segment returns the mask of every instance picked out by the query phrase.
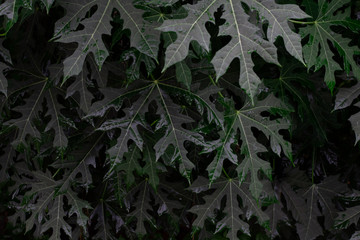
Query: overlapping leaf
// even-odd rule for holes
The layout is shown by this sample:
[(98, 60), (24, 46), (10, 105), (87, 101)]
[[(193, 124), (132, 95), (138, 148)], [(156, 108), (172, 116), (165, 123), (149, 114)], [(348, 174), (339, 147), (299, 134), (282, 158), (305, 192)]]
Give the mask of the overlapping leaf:
[(93, 97), (93, 95), (89, 89), (90, 87), (95, 88), (95, 84), (91, 81), (96, 81), (97, 86), (102, 87), (100, 88), (106, 87), (107, 80), (110, 66), (104, 66), (101, 71), (99, 71), (95, 62), (94, 58), (89, 56), (85, 61), (86, 67), (85, 65), (83, 69), (79, 75), (77, 75), (75, 81), (67, 88), (66, 97), (74, 96), (74, 94), (78, 92), (80, 96), (79, 101), (80, 108), (85, 114), (89, 111)]
[(1, 169), (0, 170), (0, 182), (5, 182), (9, 180), (10, 180), (10, 174), (9, 172), (10, 168), (14, 166), (16, 159), (17, 159), (19, 158), (18, 154), (13, 147), (9, 144), (16, 135), (16, 130), (11, 131), (9, 128), (10, 131), (4, 131), (0, 136), (2, 139), (2, 143), (0, 153), (1, 151), (0, 160), (0, 165)]
[[(122, 19), (124, 19), (124, 29), (131, 29), (131, 37), (130, 41), (132, 46), (136, 47), (140, 52), (147, 55), (156, 60), (157, 56), (160, 32), (155, 30), (153, 25), (142, 18), (144, 11), (134, 7), (132, 1), (122, 0), (107, 0), (85, 1), (86, 0), (70, 1), (63, 0), (58, 2), (66, 11), (66, 15), (56, 23), (54, 38), (58, 38), (58, 41), (66, 43), (78, 42), (78, 47), (73, 54), (64, 61), (64, 80), (74, 75), (78, 75), (82, 70), (85, 59), (89, 52), (94, 54), (95, 61), (100, 68), (109, 54), (107, 49), (102, 39), (102, 35), (106, 34), (110, 36), (112, 27), (110, 23), (113, 10), (115, 9), (119, 12)], [(91, 17), (86, 18), (86, 14), (94, 7), (98, 7)], [(79, 24), (83, 25), (84, 29), (76, 31)]]
[(190, 181), (191, 170), (196, 166), (191, 162), (187, 156), (187, 151), (184, 145), (185, 141), (190, 141), (198, 145), (204, 145), (203, 137), (199, 134), (185, 129), (181, 126), (184, 124), (194, 122), (191, 118), (185, 115), (181, 114), (181, 106), (175, 104), (167, 94), (157, 85), (157, 89), (156, 96), (159, 101), (159, 106), (157, 114), (160, 114), (160, 118), (156, 126), (156, 130), (163, 130), (164, 134), (162, 138), (156, 143), (154, 147), (155, 151), (156, 159), (159, 159), (164, 154), (168, 147), (172, 145), (175, 149), (171, 157), (171, 162), (179, 162), (179, 169), (180, 173), (184, 176)]
[(0, 174), (0, 182), (4, 182), (9, 179), (9, 175), (8, 171), (10, 167), (14, 164), (14, 161), (13, 161), (16, 155), (16, 153), (14, 149), (13, 149), (11, 145), (8, 145), (7, 147), (3, 149), (4, 153), (0, 158), (0, 167), (1, 165)]
[(4, 62), (0, 62), (0, 92), (7, 96), (7, 91), (8, 83), (6, 78), (4, 75), (4, 71), (9, 67), (7, 66), (11, 64), (11, 59), (9, 51), (5, 48), (3, 46), (3, 40), (0, 40), (0, 56), (3, 58)]
[(156, 114), (160, 114), (155, 126), (156, 131), (163, 131), (163, 135), (154, 145), (156, 160), (157, 161), (171, 145), (175, 149), (170, 157), (170, 162), (178, 162), (181, 174), (189, 178), (191, 170), (195, 167), (186, 155), (187, 151), (184, 146), (184, 141), (190, 141), (200, 145), (204, 145), (202, 136), (196, 133), (183, 128), (182, 125), (193, 121), (187, 115), (181, 114), (182, 108), (171, 99), (167, 92), (171, 94), (175, 94), (186, 96), (190, 102), (195, 102), (198, 106), (199, 112), (205, 113), (209, 121), (221, 122), (218, 112), (211, 105), (209, 97), (214, 92), (214, 90), (201, 92), (199, 96), (188, 91), (168, 84), (161, 84), (156, 81), (152, 83), (143, 85), (133, 84), (127, 91), (112, 89), (102, 90), (106, 97), (103, 101), (94, 104), (92, 107), (88, 117), (102, 116), (108, 108), (114, 107), (117, 110), (121, 108), (125, 99), (131, 100), (134, 99), (130, 108), (124, 111), (126, 115), (122, 118), (109, 120), (103, 123), (99, 129), (104, 131), (118, 128), (122, 129), (116, 145), (108, 150), (111, 161), (110, 173), (118, 163), (121, 163), (125, 153), (128, 152), (128, 144), (129, 140), (133, 140), (139, 150), (143, 151), (144, 140), (139, 131), (139, 126), (149, 130), (150, 124), (145, 121), (144, 117), (145, 113), (149, 111), (149, 104), (154, 100), (157, 105), (157, 110)]
[[(96, 207), (92, 213), (90, 217), (91, 223), (92, 221), (96, 222), (96, 226), (94, 223), (94, 227), (96, 231), (97, 230), (96, 234), (94, 234), (94, 239), (106, 239), (115, 240), (116, 238), (112, 233), (111, 228), (111, 224), (110, 219), (107, 215), (108, 207), (107, 203), (104, 201), (100, 201), (100, 202)], [(121, 219), (121, 224), (122, 226), (123, 222)]]
[(356, 231), (356, 233), (355, 231), (353, 235), (352, 235), (350, 240), (356, 240), (360, 239), (360, 231)]
[[(95, 239), (140, 238), (151, 230), (151, 234), (167, 230), (170, 238), (180, 238), (178, 225), (188, 227), (192, 225), (203, 228), (200, 238), (206, 238), (207, 224), (205, 220), (210, 218), (215, 225), (214, 234), (226, 233), (229, 239), (238, 239), (239, 234), (250, 234), (249, 220), (254, 215), (264, 227), (270, 222), (271, 237), (278, 235), (277, 224), (281, 219), (291, 223), (294, 219), (300, 239), (313, 239), (330, 230), (335, 218), (335, 227), (344, 228), (359, 221), (360, 211), (356, 206), (343, 211), (337, 219), (332, 199), (346, 188), (336, 177), (326, 177), (322, 183), (314, 184), (292, 175), (275, 186), (279, 203), (268, 206), (273, 197), (263, 198), (262, 193), (273, 195), (269, 180), (272, 174), (268, 154), (261, 154), (270, 150), (282, 158), (272, 159), (277, 174), (286, 157), (291, 159), (291, 147), (282, 134), (290, 126), (285, 117), (292, 102), (303, 122), (308, 121), (326, 137), (325, 129), (313, 104), (318, 98), (310, 81), (311, 74), (304, 71), (300, 38), (287, 21), (308, 17), (299, 7), (282, 0), (201, 0), (187, 4), (183, 1), (143, 0), (130, 1), (124, 0), (59, 0), (52, 16), (47, 17), (37, 8), (37, 13), (24, 32), (21, 22), (16, 33), (7, 35), (6, 47), (10, 49), (15, 69), (5, 73), (4, 69), (10, 64), (8, 53), (0, 51), (4, 64), (0, 64), (0, 97), (1, 101), (0, 135), (6, 137), (1, 144), (0, 182), (10, 177), (16, 182), (12, 196), (17, 200), (11, 203), (16, 207), (15, 217), (26, 223), (26, 231), (34, 230), (35, 237), (45, 234), (51, 239), (69, 238), (73, 239), (88, 238)], [(306, 7), (315, 21), (307, 23), (301, 30), (315, 46), (305, 46), (305, 62), (317, 70), (324, 65), (330, 88), (334, 71), (341, 70), (340, 61), (330, 51), (337, 50), (344, 59), (344, 71), (353, 70), (355, 76), (360, 75), (354, 60), (357, 49), (348, 45), (350, 41), (338, 34), (342, 26), (355, 32), (359, 30), (359, 23), (346, 18), (349, 14), (348, 1), (305, 0)], [(45, 5), (47, 12), (54, 0), (4, 0), (0, 6), (0, 15), (4, 16), (3, 29), (6, 33), (20, 18), (26, 20), (32, 6)], [(357, 87), (341, 90), (337, 97), (335, 109), (349, 107), (359, 94)], [(205, 204), (196, 205), (198, 195), (178, 194), (184, 190), (184, 179), (175, 177), (170, 167), (176, 168), (189, 181), (198, 178), (189, 188), (204, 197)], [(71, 53), (69, 44), (47, 43), (54, 29), (46, 29), (53, 23), (40, 20), (56, 19), (62, 8), (64, 17), (57, 21), (54, 38), (63, 43), (74, 43), (76, 51)], [(104, 62), (111, 52), (111, 58), (121, 62), (118, 66), (124, 68), (119, 77), (113, 78), (113, 66), (107, 68)], [(282, 38), (286, 49), (294, 58), (278, 57), (274, 43), (278, 36)], [(116, 26), (123, 25), (112, 39), (112, 49), (121, 50), (113, 52), (107, 50), (108, 36), (111, 32), (114, 18)], [(8, 146), (10, 141), (7, 130), (15, 137), (14, 145), (28, 144), (23, 154)], [(262, 75), (261, 70), (271, 71), (272, 78), (259, 90), (260, 78), (267, 78), (268, 72)], [(237, 77), (230, 79), (222, 77), (230, 65)], [(61, 71), (65, 71), (63, 83), (71, 76), (66, 89), (59, 86)], [(350, 118), (359, 140), (358, 115)], [(201, 177), (206, 166), (210, 180)], [(197, 216), (192, 223), (187, 208)], [(261, 207), (266, 200), (267, 211), (263, 212)], [(308, 50), (318, 50), (309, 58)], [(64, 126), (70, 120), (75, 128)], [(65, 61), (65, 69), (62, 62), (63, 56), (70, 56)], [(263, 67), (259, 57), (269, 63)], [(34, 137), (40, 139), (39, 144), (33, 144)], [(229, 179), (219, 178), (223, 171)], [(217, 81), (213, 81), (214, 68), (217, 74)], [(88, 114), (81, 119), (76, 113)], [(236, 57), (240, 64), (231, 64)], [(274, 64), (280, 64), (284, 67), (278, 69)], [(160, 67), (164, 64), (164, 71), (160, 74)], [(227, 158), (232, 164), (223, 164)], [(242, 87), (249, 97), (241, 92)], [(283, 103), (274, 97), (279, 96)]]
[(159, 176), (161, 172), (166, 172), (166, 168), (165, 167), (161, 162), (156, 160), (156, 156), (153, 147), (157, 139), (155, 138), (151, 138), (154, 136), (149, 136), (149, 133), (145, 138), (146, 140), (144, 149), (143, 154), (143, 161), (145, 162), (145, 166), (142, 169), (141, 175), (147, 174), (148, 178), (148, 182), (152, 187), (153, 189), (157, 189), (158, 186), (160, 182)]
[(250, 191), (258, 199), (262, 191), (262, 185), (258, 177), (259, 171), (263, 171), (271, 179), (271, 169), (270, 164), (259, 157), (258, 154), (267, 151), (264, 145), (258, 142), (255, 137), (252, 128), (256, 128), (265, 134), (269, 138), (272, 151), (280, 156), (281, 150), (291, 159), (291, 146), (289, 142), (285, 141), (278, 131), (289, 128), (289, 123), (284, 119), (271, 120), (270, 117), (263, 117), (261, 114), (265, 112), (274, 113), (283, 111), (283, 114), (288, 109), (277, 99), (272, 94), (265, 99), (253, 106), (248, 101), (239, 111), (230, 106), (225, 118), (225, 131), (220, 133), (220, 139), (210, 144), (203, 152), (217, 151), (216, 155), (214, 159), (207, 168), (209, 175), (210, 183), (220, 176), (222, 171), (223, 161), (226, 159), (235, 164), (239, 164), (238, 156), (231, 146), (233, 144), (239, 144), (236, 137), (237, 131), (240, 131), (241, 147), (241, 152), (245, 157), (237, 168), (238, 173), (241, 181), (244, 181), (250, 171), (251, 177)]
[(146, 3), (149, 4), (157, 6), (169, 6), (175, 3), (176, 2), (178, 1), (176, 0), (145, 0)]
[(132, 59), (132, 63), (126, 68), (126, 72), (127, 80), (128, 78), (127, 84), (129, 84), (136, 80), (140, 78), (140, 67), (142, 63), (144, 63), (147, 71), (150, 73), (155, 69), (155, 64), (153, 59), (147, 55), (143, 53), (142, 53), (136, 49), (133, 48), (129, 50), (124, 52), (121, 57), (121, 60), (127, 60)]
[[(204, 197), (205, 204), (193, 206), (189, 211), (198, 215), (193, 224), (194, 226), (202, 228), (207, 218), (215, 218), (214, 210), (220, 210), (221, 201), (226, 196), (226, 208), (223, 210), (226, 215), (223, 219), (218, 222), (216, 226), (216, 233), (226, 227), (230, 228), (226, 236), (231, 239), (237, 239), (237, 233), (239, 230), (246, 234), (250, 234), (248, 223), (244, 221), (244, 218), (248, 219), (253, 215), (257, 217), (259, 223), (264, 224), (270, 219), (259, 207), (249, 190), (249, 182), (244, 182), (239, 186), (239, 179), (220, 179), (212, 184), (211, 189), (216, 189), (213, 193)], [(209, 183), (207, 179), (200, 177), (189, 187), (193, 192), (198, 193), (209, 190)], [(238, 199), (238, 195), (242, 200), (242, 207)]]
[(94, 225), (94, 229), (97, 231), (94, 235), (94, 239), (108, 239), (115, 240), (116, 238), (112, 231), (112, 221), (115, 222), (115, 232), (119, 232), (121, 227), (123, 226), (124, 222), (120, 215), (116, 206), (116, 201), (114, 195), (111, 195), (112, 192), (111, 189), (104, 189), (106, 190), (110, 190), (105, 196), (101, 196), (102, 198), (92, 212), (90, 216), (90, 221), (89, 223)]
[(281, 201), (280, 190), (279, 185), (275, 182), (274, 189), (276, 202), (271, 204), (271, 205), (266, 208), (265, 212), (269, 217), (270, 221), (269, 228), (267, 229), (271, 235), (272, 239), (273, 238), (280, 235), (279, 234), (277, 227), (279, 222), (284, 222), (288, 225), (289, 219), (288, 217), (283, 210), (285, 207)]
[(5, 0), (0, 6), (0, 16), (6, 16), (8, 20), (6, 23), (5, 31), (8, 32), (13, 25), (18, 21), (19, 15), (19, 11), (21, 8), (25, 8), (29, 10), (32, 10), (33, 6), (31, 5), (33, 5), (31, 0)]
[(84, 232), (86, 232), (87, 231), (86, 226), (88, 222), (89, 218), (84, 212), (84, 209), (88, 209), (87, 210), (91, 209), (91, 208), (90, 204), (86, 201), (81, 199), (76, 195), (78, 194), (71, 189), (66, 190), (66, 196), (68, 200), (69, 205), (71, 205), (71, 207), (68, 213), (68, 216), (73, 216), (71, 215), (75, 214), (77, 218), (77, 224), (83, 228)]
[(142, 150), (144, 141), (139, 132), (138, 126), (148, 127), (146, 123), (143, 119), (143, 115), (147, 112), (150, 101), (149, 97), (150, 97), (156, 85), (149, 84), (144, 87), (138, 88), (127, 92), (114, 89), (109, 89), (103, 91), (107, 97), (100, 103), (94, 104), (91, 109), (88, 117), (99, 116), (103, 115), (108, 108), (113, 107), (116, 109), (120, 109), (125, 99), (132, 97), (138, 97), (132, 105), (131, 108), (126, 111), (126, 116), (120, 119), (108, 120), (101, 125), (99, 129), (104, 131), (119, 128), (121, 129), (121, 134), (117, 141), (116, 145), (109, 149), (108, 152), (110, 156), (111, 167), (109, 173), (112, 171), (117, 164), (122, 162), (124, 154), (128, 151), (128, 144), (129, 140), (133, 140), (138, 148)]
[[(141, 63), (144, 63), (148, 74), (152, 73), (156, 66), (155, 64), (155, 60), (149, 56), (139, 51), (135, 47), (123, 52), (121, 58), (123, 60), (132, 60), (131, 64), (126, 67), (126, 73), (128, 80), (127, 85), (136, 80), (140, 77), (140, 69)], [(136, 3), (140, 4), (138, 6), (146, 12), (143, 16), (146, 21), (155, 23), (156, 22), (160, 24), (165, 20), (170, 19), (176, 19), (186, 17), (186, 12), (184, 8), (170, 8), (170, 10), (167, 8), (161, 8), (161, 4), (155, 4), (150, 1), (142, 2), (144, 1), (137, 1)], [(166, 46), (175, 40), (174, 33), (163, 33), (164, 45)], [(170, 1), (165, 1), (168, 3)]]
[(134, 144), (129, 145), (129, 152), (128, 152), (124, 154), (124, 158), (121, 162), (116, 165), (115, 171), (123, 171), (125, 172), (124, 176), (125, 182), (128, 186), (130, 186), (135, 183), (135, 177), (134, 172), (135, 170), (138, 174), (141, 173), (142, 168), (139, 162), (141, 159), (141, 152), (139, 148)]
[(52, 129), (56, 132), (55, 133), (53, 144), (54, 146), (63, 148), (67, 146), (68, 141), (63, 128), (63, 116), (60, 110), (62, 108), (57, 99), (58, 95), (64, 95), (60, 91), (51, 85), (52, 83), (46, 79), (35, 82), (27, 82), (28, 85), (20, 86), (18, 90), (27, 92), (30, 95), (25, 104), (16, 107), (12, 110), (21, 113), (21, 117), (7, 121), (5, 124), (11, 126), (16, 126), (18, 130), (16, 139), (13, 141), (14, 147), (20, 144), (27, 145), (26, 139), (29, 135), (35, 138), (40, 138), (40, 132), (33, 122), (39, 117), (39, 112), (43, 111), (42, 105), (45, 100), (48, 108), (46, 115), (51, 115), (51, 120), (46, 126), (45, 131)]
[[(141, 236), (146, 234), (146, 229), (144, 223), (146, 221), (156, 227), (156, 222), (155, 224), (153, 214), (160, 215), (166, 212), (170, 212), (174, 209), (174, 203), (168, 199), (169, 191), (172, 188), (163, 184), (157, 192), (152, 188), (147, 180), (144, 180), (136, 186), (129, 191), (124, 200), (126, 206), (128, 211), (129, 211), (128, 215), (129, 219), (133, 219), (135, 217), (137, 222), (136, 227), (136, 232)], [(152, 196), (156, 202), (152, 205), (149, 200)], [(133, 206), (135, 209), (131, 210)]]
[[(334, 110), (337, 110), (345, 108), (351, 105), (354, 100), (360, 95), (360, 83), (358, 83), (353, 86), (349, 88), (341, 88), (337, 94), (336, 96)], [(355, 145), (360, 139), (360, 114), (359, 112), (354, 114), (349, 118), (349, 120), (355, 133), (356, 140), (355, 141)], [(358, 102), (353, 105), (360, 108), (360, 103)]]
[(280, 189), (286, 200), (287, 204), (287, 208), (291, 211), (293, 216), (297, 222), (296, 226), (300, 239), (314, 239), (318, 236), (323, 234), (322, 228), (317, 218), (321, 216), (325, 217), (324, 225), (327, 230), (334, 225), (337, 214), (334, 202), (332, 200), (337, 196), (347, 191), (347, 187), (338, 181), (338, 176), (331, 176), (326, 178), (322, 183), (316, 184), (311, 184), (310, 181), (305, 181), (298, 178), (293, 174), (294, 182), (299, 181), (302, 187), (297, 193), (294, 192), (288, 183), (282, 183)]
[[(358, 222), (360, 218), (360, 206), (354, 206), (349, 208), (348, 207), (345, 211), (339, 212), (338, 211), (338, 216), (335, 220), (334, 228), (339, 229), (344, 229), (348, 227), (352, 224), (354, 223), (356, 225)], [(360, 196), (358, 191), (354, 189), (354, 192), (350, 195), (345, 196), (343, 197), (346, 201), (353, 202), (358, 202)]]
[(335, 226), (338, 228), (345, 228), (350, 225), (354, 223), (355, 224), (357, 224), (360, 218), (360, 206), (356, 206), (347, 209), (343, 212), (339, 212), (340, 216), (336, 219), (337, 221)]
[(309, 69), (315, 65), (315, 72), (325, 65), (325, 75), (324, 79), (329, 88), (333, 90), (335, 83), (335, 71), (342, 70), (342, 67), (333, 59), (334, 55), (332, 52), (330, 42), (336, 49), (343, 59), (343, 68), (348, 74), (350, 71), (350, 66), (356, 78), (360, 80), (360, 71), (358, 66), (354, 60), (353, 56), (360, 54), (359, 48), (356, 46), (350, 46), (350, 39), (345, 38), (340, 34), (335, 32), (332, 28), (334, 26), (338, 26), (347, 27), (356, 33), (360, 30), (360, 25), (359, 21), (353, 20), (350, 19), (350, 8), (341, 9), (351, 1), (334, 0), (330, 1), (322, 0), (318, 2), (318, 8), (317, 12), (312, 11), (314, 8), (312, 1), (307, 1), (306, 4), (307, 10), (311, 11), (313, 21), (307, 27), (300, 29), (300, 34), (304, 37), (309, 36), (309, 41), (304, 47), (304, 57)]
[[(61, 229), (63, 229), (68, 236), (72, 237), (72, 232), (71, 227), (65, 218), (76, 215), (77, 224), (82, 227), (85, 232), (88, 219), (88, 216), (84, 213), (83, 209), (91, 209), (89, 203), (79, 198), (71, 187), (74, 184), (88, 188), (91, 183), (91, 178), (88, 165), (95, 162), (94, 156), (88, 156), (89, 152), (79, 160), (76, 156), (73, 161), (69, 160), (57, 160), (52, 166), (57, 168), (57, 172), (52, 176), (47, 172), (37, 171), (31, 170), (23, 163), (18, 164), (15, 168), (19, 177), (23, 181), (16, 183), (20, 185), (24, 184), (32, 189), (26, 192), (24, 196), (20, 195), (17, 191), (14, 195), (18, 198), (23, 198), (23, 204), (17, 208), (23, 209), (31, 213), (30, 217), (26, 220), (26, 227), (27, 231), (31, 230), (35, 225), (40, 234), (45, 233), (48, 229), (52, 229), (52, 234), (50, 239), (60, 239)], [(58, 180), (53, 179), (61, 169), (63, 172), (62, 177)], [(64, 201), (65, 196), (67, 200), (67, 204), (70, 204), (70, 209), (66, 210), (66, 205)], [(83, 176), (80, 180), (76, 177), (79, 173)], [(77, 155), (75, 152), (73, 155)], [(97, 146), (96, 142), (94, 145)]]
[[(71, 152), (66, 159), (59, 159), (50, 165), (58, 170), (63, 169), (65, 171), (62, 183), (58, 190), (61, 193), (66, 192), (73, 183), (76, 183), (88, 189), (92, 183), (92, 179), (89, 167), (91, 164), (94, 168), (96, 166), (95, 157), (98, 153), (99, 148), (101, 145), (99, 142), (102, 136), (96, 136), (99, 138), (93, 142), (86, 142), (85, 144), (81, 145), (82, 147)], [(76, 179), (81, 174), (81, 180)]]
[[(153, 145), (148, 142), (144, 147), (143, 154), (140, 150), (134, 143), (129, 146), (129, 151), (124, 154), (124, 158), (121, 162), (116, 165), (115, 170), (117, 172), (123, 172), (125, 180), (125, 182), (128, 187), (132, 186), (135, 182), (135, 177), (134, 170), (138, 176), (142, 176), (146, 174), (148, 177), (148, 181), (151, 186), (156, 189), (159, 183), (159, 173), (164, 170), (164, 166), (160, 161), (156, 161), (155, 157), (155, 153), (153, 149)], [(143, 167), (139, 163), (146, 163)]]
[(265, 85), (269, 87), (282, 102), (287, 103), (290, 107), (294, 107), (295, 112), (300, 118), (302, 122), (308, 122), (313, 126), (314, 130), (312, 134), (315, 139), (327, 139), (326, 130), (326, 122), (330, 119), (323, 113), (327, 110), (320, 107), (324, 104), (322, 96), (318, 94), (316, 86), (312, 80), (309, 73), (306, 72), (306, 68), (300, 62), (293, 58), (289, 59), (289, 56), (282, 53), (279, 56), (279, 61), (282, 66), (280, 70), (280, 74), (278, 78), (269, 79), (265, 77), (264, 81)]
[[(40, 234), (41, 234), (49, 229), (53, 229), (50, 239), (55, 240), (60, 239), (60, 232), (62, 228), (66, 234), (71, 237), (71, 226), (63, 219), (67, 215), (64, 209), (63, 195), (56, 195), (56, 188), (60, 182), (53, 180), (49, 172), (45, 173), (38, 171), (31, 171), (25, 166), (18, 166), (17, 171), (25, 177), (26, 183), (31, 186), (31, 190), (26, 194), (27, 198), (33, 199), (31, 204), (24, 209), (30, 210), (31, 215), (26, 221), (26, 231), (31, 230), (35, 225)], [(32, 176), (33, 180), (29, 178), (25, 176)], [(45, 225), (41, 223), (45, 220)], [(48, 213), (47, 209), (51, 209)]]

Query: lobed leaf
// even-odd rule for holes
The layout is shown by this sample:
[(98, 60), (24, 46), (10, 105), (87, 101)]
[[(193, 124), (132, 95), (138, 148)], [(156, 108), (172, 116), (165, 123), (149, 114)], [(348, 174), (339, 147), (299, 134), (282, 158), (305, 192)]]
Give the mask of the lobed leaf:
[[(320, 0), (317, 5), (318, 11), (312, 13), (314, 21), (299, 31), (303, 38), (309, 35), (309, 41), (304, 47), (304, 57), (309, 69), (315, 66), (315, 71), (319, 70), (321, 67), (325, 66), (325, 73), (324, 80), (332, 92), (335, 85), (335, 71), (342, 70), (341, 66), (333, 59), (334, 55), (332, 52), (330, 43), (335, 47), (338, 53), (343, 59), (343, 68), (348, 75), (351, 69), (357, 79), (360, 79), (360, 72), (359, 68), (354, 60), (353, 55), (360, 55), (360, 52), (357, 46), (350, 46), (350, 40), (345, 38), (340, 34), (333, 31), (332, 26), (342, 26), (347, 27), (357, 33), (360, 29), (360, 25), (358, 21), (348, 19), (350, 10), (347, 6), (344, 10), (338, 10), (350, 1), (334, 0), (330, 2), (324, 0)], [(314, 7), (307, 5), (307, 9)]]
[[(199, 227), (204, 227), (205, 219), (210, 218), (215, 219), (215, 210), (220, 210), (221, 201), (226, 195), (226, 206), (223, 211), (227, 215), (217, 223), (215, 233), (221, 231), (225, 226), (230, 228), (226, 236), (231, 239), (237, 239), (237, 233), (239, 230), (249, 235), (250, 233), (249, 224), (243, 220), (243, 215), (248, 220), (252, 215), (256, 216), (260, 224), (265, 224), (269, 219), (267, 215), (261, 210), (249, 190), (249, 182), (244, 182), (240, 185), (238, 184), (239, 180), (237, 179), (220, 179), (213, 183), (211, 189), (216, 189), (213, 193), (204, 197), (205, 204), (193, 206), (189, 211), (197, 215), (193, 225)], [(209, 189), (208, 180), (204, 178), (200, 177), (188, 188), (196, 193), (200, 193)], [(240, 207), (240, 203), (238, 200), (238, 195), (242, 200), (242, 206)]]
[(254, 64), (251, 57), (251, 52), (256, 52), (267, 61), (273, 63), (278, 64), (276, 50), (275, 46), (272, 44), (278, 36), (283, 36), (287, 50), (302, 62), (300, 37), (289, 28), (287, 21), (291, 18), (304, 18), (308, 16), (295, 5), (280, 5), (271, 0), (263, 1), (249, 0), (244, 2), (249, 6), (257, 10), (263, 19), (269, 21), (268, 37), (270, 42), (265, 40), (258, 35), (258, 27), (249, 22), (249, 18), (244, 9), (240, 1), (226, 0), (208, 0), (206, 1), (201, 1), (194, 6), (184, 6), (188, 12), (187, 18), (179, 20), (166, 20), (158, 29), (165, 32), (174, 31), (177, 35), (177, 39), (167, 48), (166, 52), (165, 65), (163, 71), (172, 65), (182, 61), (188, 54), (190, 42), (194, 40), (198, 42), (206, 51), (210, 51), (210, 36), (205, 27), (207, 21), (213, 22), (216, 20), (211, 16), (219, 7), (223, 6), (223, 17), (227, 22), (220, 26), (220, 36), (228, 35), (232, 37), (229, 43), (219, 50), (215, 55), (212, 61), (217, 74), (217, 80), (224, 74), (234, 58), (240, 58), (240, 72), (239, 83), (249, 96), (253, 104), (257, 93), (260, 80), (253, 70)]
[[(80, 43), (74, 53), (64, 61), (64, 78), (63, 83), (70, 77), (78, 74), (82, 71), (84, 62), (87, 55), (92, 52), (96, 63), (100, 70), (109, 53), (102, 39), (102, 35), (106, 34), (110, 36), (112, 27), (110, 23), (113, 9), (116, 9), (124, 21), (124, 28), (131, 30), (131, 46), (136, 47), (140, 52), (149, 56), (157, 61), (158, 44), (160, 32), (153, 30), (155, 23), (146, 22), (142, 17), (144, 11), (134, 7), (132, 1), (122, 0), (100, 0), (88, 1), (82, 0), (72, 1), (62, 0), (58, 2), (66, 11), (66, 15), (56, 23), (54, 37), (58, 41), (66, 43), (76, 42)], [(86, 18), (86, 14), (94, 7), (98, 7), (91, 17)], [(83, 25), (84, 29), (76, 31), (79, 24)]]
[[(289, 123), (284, 119), (280, 119), (272, 120), (268, 117), (264, 117), (260, 114), (264, 112), (274, 113), (275, 112), (287, 111), (286, 107), (281, 104), (282, 103), (272, 95), (252, 106), (250, 102), (245, 103), (241, 109), (237, 110), (230, 106), (225, 118), (225, 131), (220, 133), (220, 139), (209, 144), (204, 150), (204, 152), (210, 152), (216, 150), (216, 155), (213, 161), (208, 165), (207, 170), (209, 174), (210, 184), (221, 175), (224, 160), (227, 159), (232, 163), (238, 165), (237, 169), (240, 181), (244, 181), (250, 171), (251, 178), (250, 190), (255, 198), (259, 198), (262, 191), (262, 185), (258, 176), (260, 170), (266, 174), (271, 180), (271, 168), (269, 163), (261, 159), (258, 155), (261, 152), (267, 152), (266, 148), (256, 140), (251, 128), (256, 128), (262, 132), (269, 138), (272, 151), (280, 156), (281, 148), (286, 156), (291, 159), (291, 146), (289, 142), (285, 141), (279, 133), (280, 130), (289, 128)], [(239, 165), (238, 156), (231, 146), (238, 143), (236, 136), (238, 130), (240, 133), (240, 138), (242, 141), (240, 148), (245, 157)]]

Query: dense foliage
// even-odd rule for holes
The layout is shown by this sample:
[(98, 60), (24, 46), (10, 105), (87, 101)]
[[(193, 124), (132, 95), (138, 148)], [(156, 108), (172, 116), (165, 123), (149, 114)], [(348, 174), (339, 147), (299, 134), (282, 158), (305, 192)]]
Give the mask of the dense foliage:
[(302, 239), (360, 239), (360, 180), (359, 176), (360, 102), (360, 41), (359, 2), (347, 0), (135, 0), (3, 0), (0, 5), (1, 27), (0, 58), (0, 239), (48, 239)]

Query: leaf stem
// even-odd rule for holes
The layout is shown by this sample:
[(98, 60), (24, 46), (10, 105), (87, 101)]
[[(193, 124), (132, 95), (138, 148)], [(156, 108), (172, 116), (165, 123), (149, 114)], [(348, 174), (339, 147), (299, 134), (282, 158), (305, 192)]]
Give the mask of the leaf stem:
[(62, 168), (58, 168), (56, 172), (53, 174), (52, 179), (56, 178), (55, 177)]
[(298, 21), (290, 19), (289, 21), (293, 23), (301, 24), (305, 25), (306, 24), (315, 24), (316, 22), (315, 21), (309, 22)]
[(156, 80), (152, 73), (150, 73), (150, 76), (153, 81), (155, 81)]
[(313, 147), (312, 160), (312, 184), (314, 184), (314, 172), (315, 168), (314, 170), (315, 166), (315, 160), (316, 154), (315, 147)]
[[(211, 81), (214, 86), (217, 86), (214, 80), (211, 75), (208, 75)], [(220, 97), (224, 98), (224, 97), (220, 91), (218, 93)]]
[(214, 80), (210, 74), (209, 77), (213, 85), (216, 86), (216, 84)]
[(229, 180), (230, 178), (225, 169), (224, 168), (223, 166), (222, 169), (222, 170), (225, 175)]
[(101, 199), (104, 199), (105, 193), (107, 189), (108, 181), (106, 181), (105, 184), (105, 186), (101, 196)]
[[(60, 151), (61, 160), (62, 164), (64, 160), (64, 155), (63, 151)], [(52, 177), (54, 180), (55, 177), (62, 168), (58, 168), (56, 172), (55, 172)]]

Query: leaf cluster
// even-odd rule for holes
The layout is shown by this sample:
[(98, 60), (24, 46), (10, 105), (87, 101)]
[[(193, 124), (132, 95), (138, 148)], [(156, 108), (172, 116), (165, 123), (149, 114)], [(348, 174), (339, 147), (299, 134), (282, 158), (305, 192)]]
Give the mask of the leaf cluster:
[(0, 42), (0, 233), (5, 240), (24, 235), (30, 239), (271, 239), (358, 239), (360, 235), (360, 180), (358, 176), (360, 127), (359, 98), (360, 92), (359, 43), (360, 22), (356, 14), (360, 6), (351, 0), (290, 1), (260, 0), (202, 0), (196, 1), (130, 0), (5, 0), (0, 3), (1, 36)]

